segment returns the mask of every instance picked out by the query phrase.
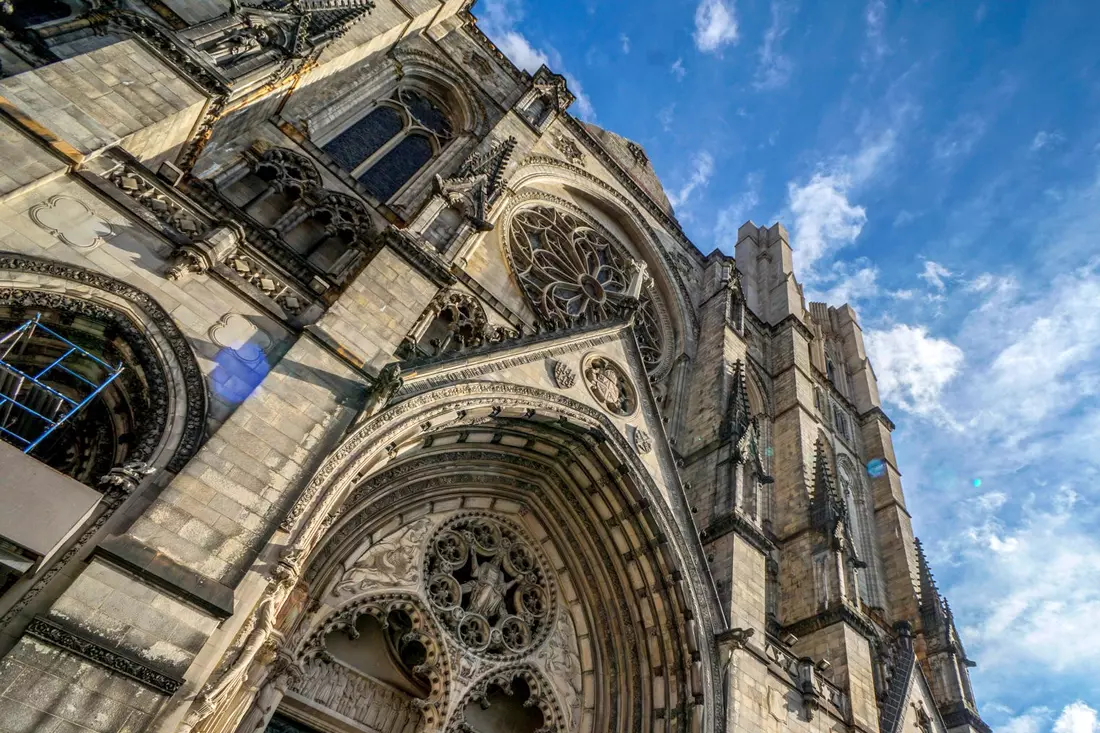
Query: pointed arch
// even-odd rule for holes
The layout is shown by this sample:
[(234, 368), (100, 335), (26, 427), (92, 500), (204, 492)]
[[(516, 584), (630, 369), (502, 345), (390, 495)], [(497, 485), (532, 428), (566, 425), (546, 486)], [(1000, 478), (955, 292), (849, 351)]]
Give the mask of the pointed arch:
[(310, 552), (305, 578), (313, 595), (336, 587), (348, 557), (383, 531), (394, 532), (414, 516), (458, 510), (466, 500), (494, 511), (510, 511), (522, 517), (531, 535), (538, 539), (559, 576), (560, 602), (567, 606), (583, 644), (592, 645), (582, 704), (600, 729), (616, 730), (647, 726), (674, 707), (684, 707), (697, 724), (713, 725), (716, 702), (696, 694), (717, 679), (713, 634), (716, 621), (714, 590), (701, 582), (706, 576), (698, 548), (683, 540), (689, 522), (686, 505), (670, 500), (645, 469), (635, 451), (605, 415), (561, 395), (507, 383), (468, 382), (415, 394), (364, 424), (324, 464), (288, 517), (293, 546)]

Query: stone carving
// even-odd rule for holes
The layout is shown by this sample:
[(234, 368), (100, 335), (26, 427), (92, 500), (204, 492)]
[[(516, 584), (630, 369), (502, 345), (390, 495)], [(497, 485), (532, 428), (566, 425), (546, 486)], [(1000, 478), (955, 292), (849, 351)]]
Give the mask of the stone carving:
[(379, 373), (375, 381), (371, 386), (367, 401), (359, 417), (360, 422), (382, 411), (396, 392), (401, 388), (403, 382), (400, 365), (396, 362), (392, 362), (384, 367)]
[(111, 224), (95, 213), (84, 203), (68, 196), (58, 195), (30, 209), (30, 217), (39, 226), (68, 245), (82, 249), (90, 249), (100, 246), (115, 234)]
[(538, 733), (562, 733), (564, 717), (554, 696), (551, 685), (534, 669), (525, 665), (501, 667), (491, 672), (477, 682), (468, 694), (465, 704), (460, 704), (456, 710), (450, 730), (460, 733), (468, 733), (475, 730), (466, 721), (465, 711), (470, 703), (475, 703), (485, 708), (490, 707), (492, 692), (495, 688), (510, 697), (520, 694), (514, 685), (516, 680), (523, 680), (527, 689), (527, 697), (520, 701), (524, 707), (536, 707), (542, 715), (542, 726), (538, 729)]
[(569, 162), (575, 165), (583, 166), (585, 163), (585, 156), (575, 141), (571, 138), (560, 133), (556, 133), (552, 138), (552, 142), (555, 148), (564, 155)]
[(196, 237), (205, 227), (203, 221), (166, 193), (162, 191), (133, 168), (123, 163), (106, 174), (107, 179), (117, 186), (121, 191), (152, 213), (156, 219), (186, 237)]
[(134, 680), (159, 692), (169, 695), (173, 694), (182, 684), (180, 680), (161, 673), (135, 660), (117, 653), (96, 643), (78, 636), (59, 626), (46, 618), (36, 617), (26, 628), (25, 633)]
[(476, 72), (479, 77), (483, 79), (489, 77), (492, 73), (492, 67), (488, 60), (478, 54), (471, 52), (466, 57), (467, 64)]
[(242, 361), (251, 366), (256, 365), (264, 359), (272, 345), (271, 338), (261, 329), (239, 314), (228, 314), (209, 329), (209, 336), (215, 344), (228, 350)]
[(419, 559), (421, 542), (433, 526), (432, 520), (425, 518), (411, 524), (375, 543), (354, 561), (337, 582), (333, 592), (334, 596), (344, 596), (362, 592), (374, 587), (398, 586), (418, 583), (419, 577)]
[(591, 394), (604, 409), (616, 415), (627, 416), (634, 413), (638, 403), (636, 393), (624, 370), (607, 358), (594, 354), (585, 359), (583, 370), (585, 384)]
[(366, 726), (371, 730), (384, 730), (390, 733), (413, 733), (422, 730), (420, 711), (410, 696), (365, 676), (338, 662), (315, 658), (307, 663), (300, 682), (292, 688), (299, 694)]
[(538, 655), (551, 679), (559, 681), (558, 688), (569, 716), (568, 725), (569, 730), (574, 730), (579, 726), (583, 690), (581, 660), (575, 626), (571, 616), (565, 609), (560, 609), (554, 629), (547, 642)]
[(242, 227), (234, 222), (214, 228), (200, 239), (193, 240), (177, 248), (173, 253), (165, 273), (167, 280), (182, 281), (192, 274), (204, 274), (216, 264), (233, 256), (245, 236)]
[(639, 165), (647, 165), (649, 161), (648, 157), (643, 147), (639, 144), (633, 141), (627, 141), (627, 148), (635, 163)]
[(487, 231), (493, 228), (487, 217), (502, 187), (504, 172), (517, 142), (514, 136), (494, 143), (488, 150), (467, 159), (455, 175), (449, 178), (435, 177), (436, 191), (455, 209), (467, 217), (478, 230)]
[(649, 453), (652, 449), (652, 442), (651, 438), (647, 432), (637, 427), (633, 427), (633, 440), (635, 448), (639, 454), (643, 455)]
[(257, 288), (273, 300), (290, 315), (298, 315), (308, 303), (308, 299), (297, 292), (287, 284), (278, 276), (272, 273), (270, 269), (262, 265), (253, 257), (242, 252), (231, 255), (225, 263), (240, 277)]
[(555, 360), (553, 367), (553, 374), (555, 383), (559, 389), (570, 389), (575, 385), (577, 377), (576, 372), (566, 364), (559, 360)]
[(120, 466), (112, 468), (108, 473), (100, 478), (100, 485), (114, 487), (128, 495), (133, 492), (144, 478), (155, 473), (156, 469), (148, 466), (145, 461), (129, 461)]
[(464, 649), (493, 658), (510, 658), (524, 653), (539, 643), (549, 632), (553, 592), (542, 562), (532, 544), (513, 526), (503, 520), (481, 515), (463, 515), (450, 521), (437, 531), (430, 543), (425, 565), (426, 593), (435, 614)]
[[(439, 631), (414, 595), (395, 591), (357, 600), (329, 615), (313, 632), (296, 652), (295, 656), (304, 668), (320, 670), (318, 663), (332, 664), (335, 660), (326, 648), (326, 639), (335, 632), (344, 632), (353, 640), (360, 636), (357, 627), (360, 617), (367, 616), (374, 618), (383, 629), (400, 627), (401, 633), (392, 638), (390, 652), (398, 660), (410, 645), (417, 645), (417, 654), (422, 660), (409, 671), (419, 680), (427, 684), (428, 694), (414, 703), (419, 710), (423, 725), (414, 730), (436, 730), (447, 707), (446, 697), (450, 686), (446, 652), (438, 637)], [(318, 695), (318, 701), (343, 712), (337, 705), (348, 707), (335, 688), (341, 677), (351, 671), (336, 672), (322, 672), (320, 683), (308, 671), (297, 684), (311, 689), (309, 696)]]

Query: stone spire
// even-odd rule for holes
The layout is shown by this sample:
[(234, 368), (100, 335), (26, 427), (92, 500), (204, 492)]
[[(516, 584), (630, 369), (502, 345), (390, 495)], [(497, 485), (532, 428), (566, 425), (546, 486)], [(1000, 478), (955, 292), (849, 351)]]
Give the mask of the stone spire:
[(919, 582), (920, 609), (924, 631), (926, 635), (936, 632), (942, 633), (946, 628), (946, 617), (944, 609), (944, 604), (931, 571), (920, 538), (914, 538), (917, 555)]
[(846, 526), (846, 508), (838, 493), (829, 468), (824, 442), (819, 438), (816, 443), (814, 465), (814, 492), (811, 503), (811, 522), (814, 527), (828, 536), (836, 549), (842, 549), (837, 544), (842, 537), (837, 528)]

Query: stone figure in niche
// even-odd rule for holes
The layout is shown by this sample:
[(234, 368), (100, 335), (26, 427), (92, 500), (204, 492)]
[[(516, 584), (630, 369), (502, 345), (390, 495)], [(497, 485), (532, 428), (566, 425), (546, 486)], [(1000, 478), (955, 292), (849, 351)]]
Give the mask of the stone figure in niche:
[(516, 580), (507, 580), (500, 565), (499, 557), (495, 556), (487, 562), (478, 562), (476, 553), (472, 555), (473, 573), (473, 579), (461, 586), (464, 593), (470, 593), (470, 601), (469, 610), (487, 617), (495, 617), (503, 604), (506, 593), (516, 584)]
[(569, 724), (570, 731), (578, 727), (580, 720), (582, 689), (582, 672), (578, 641), (574, 624), (571, 615), (563, 608), (559, 613), (552, 634), (538, 656), (551, 680), (561, 695), (570, 719)]

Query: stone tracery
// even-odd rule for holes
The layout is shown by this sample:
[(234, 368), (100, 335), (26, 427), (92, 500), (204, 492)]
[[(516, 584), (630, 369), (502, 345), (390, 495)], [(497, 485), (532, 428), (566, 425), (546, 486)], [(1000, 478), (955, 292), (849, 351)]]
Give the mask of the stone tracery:
[(425, 562), (426, 594), (437, 617), (465, 649), (494, 658), (507, 658), (527, 652), (543, 639), (549, 631), (553, 597), (552, 585), (532, 544), (514, 527), (501, 520), (486, 516), (461, 516), (442, 527), (431, 540)]
[(521, 209), (512, 216), (508, 246), (508, 253), (515, 272), (525, 293), (542, 321), (549, 327), (556, 329), (601, 322), (636, 309), (635, 332), (647, 369), (652, 371), (660, 363), (664, 347), (653, 287), (643, 270), (607, 232), (558, 207), (539, 205)]

